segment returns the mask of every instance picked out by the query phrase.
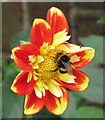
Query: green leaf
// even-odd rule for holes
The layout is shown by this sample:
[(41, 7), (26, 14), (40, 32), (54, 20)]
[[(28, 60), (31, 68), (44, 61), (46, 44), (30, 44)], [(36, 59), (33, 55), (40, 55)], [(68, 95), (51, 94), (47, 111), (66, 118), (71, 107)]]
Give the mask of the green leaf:
[(21, 71), (19, 67), (18, 67), (14, 62), (10, 64), (11, 67), (18, 72), (20, 72)]
[(2, 106), (3, 109), (2, 110), (3, 115), (1, 116), (4, 118), (21, 118), (22, 116), (23, 110), (22, 106), (23, 108), (23, 104), (24, 100), (23, 102), (23, 96), (21, 96), (17, 95), (10, 90), (10, 84), (9, 86), (5, 86), (4, 84), (3, 88), (2, 97), (3, 104), (2, 102), (3, 105)]
[(10, 47), (11, 45), (11, 48), (15, 47), (20, 45), (20, 40), (29, 41), (30, 41), (30, 31), (31, 27), (30, 26), (27, 30), (23, 31), (21, 31), (12, 37), (12, 41)]
[(12, 84), (13, 79), (14, 79), (19, 72), (19, 70), (14, 69), (14, 67), (10, 64), (12, 63), (8, 64), (6, 61), (2, 61), (3, 70), (2, 71), (3, 75), (2, 73), (2, 80), (3, 80), (2, 84), (5, 85), (3, 84), (8, 85)]
[[(81, 95), (78, 94), (73, 91), (70, 91), (70, 95), (69, 102), (68, 106), (64, 113), (60, 115), (62, 118), (69, 118), (72, 114), (77, 108), (79, 105), (82, 100), (83, 102), (83, 97), (82, 99)], [(81, 103), (84, 104), (84, 102)]]
[(103, 68), (99, 65), (101, 64), (105, 64), (105, 61), (103, 61), (103, 36), (93, 35), (90, 36), (86, 38), (79, 38), (80, 41), (83, 45), (91, 47), (96, 49), (95, 57), (92, 62), (88, 65), (80, 69), (80, 70), (84, 72), (89, 76), (90, 80), (90, 82), (88, 87), (84, 92), (78, 93), (80, 94), (86, 99), (92, 102), (101, 103), (105, 102), (105, 99), (103, 102), (103, 87), (105, 87), (105, 83), (103, 81), (103, 72), (105, 68)]
[(30, 41), (25, 41), (21, 40), (20, 43), (20, 45), (29, 44), (31, 44)]
[(105, 110), (104, 108), (103, 115), (104, 120), (105, 118)]
[(105, 61), (103, 61), (103, 54), (104, 56), (103, 52), (105, 48), (103, 48), (103, 40), (104, 36), (94, 35), (92, 35), (88, 37), (85, 37), (81, 38), (83, 37), (79, 38), (79, 41), (85, 46), (91, 47), (96, 49), (95, 58), (96, 61), (102, 64), (105, 64)]
[(105, 16), (102, 16), (98, 21), (97, 19), (97, 23), (104, 24), (105, 24)]
[(3, 112), (2, 117), (5, 118), (21, 118), (22, 116), (23, 107), (22, 109), (23, 106), (23, 97), (15, 94), (16, 93), (13, 93), (11, 89), (10, 90), (13, 81), (16, 76), (19, 72), (20, 71), (16, 71), (13, 67), (13, 63), (12, 65), (7, 63), (6, 61), (2, 61), (3, 70), (2, 74), (3, 72), (2, 77), (2, 109), (3, 107), (2, 114)]
[(103, 118), (103, 110), (100, 108), (95, 107), (91, 106), (93, 107), (85, 106), (83, 107), (81, 107), (74, 112), (73, 113), (70, 117), (71, 118)]
[(103, 69), (105, 68), (101, 68), (97, 65), (96, 61), (92, 61), (90, 64), (85, 67), (80, 69), (80, 70), (84, 72), (89, 76), (90, 80), (90, 82), (88, 88), (83, 92), (78, 93), (80, 94), (86, 99), (90, 101), (98, 103), (102, 103), (105, 102), (105, 99), (103, 102), (103, 87), (105, 87), (105, 84), (103, 84)]
[[(0, 111), (2, 111), (2, 97), (0, 97)], [(2, 96), (2, 87), (0, 83), (0, 89), (1, 93), (0, 91), (0, 96)], [(0, 112), (0, 120), (2, 117), (2, 112)]]

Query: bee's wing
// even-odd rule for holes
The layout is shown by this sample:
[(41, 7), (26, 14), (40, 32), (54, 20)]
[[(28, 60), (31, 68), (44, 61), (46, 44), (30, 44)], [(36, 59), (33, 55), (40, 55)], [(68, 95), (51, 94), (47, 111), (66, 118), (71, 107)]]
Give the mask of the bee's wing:
[(71, 67), (70, 62), (63, 62), (62, 60), (62, 63), (65, 67), (67, 71), (70, 75), (73, 75), (73, 71)]

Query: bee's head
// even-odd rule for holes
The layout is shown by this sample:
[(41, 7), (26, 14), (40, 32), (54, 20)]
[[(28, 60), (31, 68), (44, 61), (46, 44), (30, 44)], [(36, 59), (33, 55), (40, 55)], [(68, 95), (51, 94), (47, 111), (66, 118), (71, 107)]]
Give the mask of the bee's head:
[(60, 59), (64, 62), (68, 62), (70, 59), (70, 57), (66, 55), (63, 55), (63, 57), (62, 55)]
[(60, 60), (64, 62), (68, 62), (70, 59), (70, 57), (62, 53), (58, 53), (57, 56), (59, 59)]

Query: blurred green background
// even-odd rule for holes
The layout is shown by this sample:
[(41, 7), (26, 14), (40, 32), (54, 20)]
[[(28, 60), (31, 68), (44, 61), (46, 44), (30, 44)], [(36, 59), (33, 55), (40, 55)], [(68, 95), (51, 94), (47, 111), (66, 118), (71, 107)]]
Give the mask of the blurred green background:
[[(103, 10), (104, 12), (103, 3), (88, 3), (90, 2), (84, 3), (80, 2), (76, 3), (70, 2), (48, 2), (41, 3), (35, 2), (23, 2), (25, 3), (19, 2), (4, 2), (6, 3), (2, 3), (2, 48), (3, 52), (2, 57), (2, 108), (2, 118), (22, 118), (23, 116), (23, 102), (24, 96), (20, 96), (13, 93), (10, 89), (12, 83), (14, 79), (19, 72), (20, 71), (13, 62), (10, 57), (12, 48), (19, 45), (21, 40), (29, 41), (30, 39), (30, 30), (32, 22), (35, 18), (45, 18), (46, 16), (47, 11), (50, 7), (55, 6), (61, 9), (64, 13), (67, 18), (69, 25), (70, 30), (69, 32), (72, 36), (70, 40), (68, 41), (71, 43), (82, 44), (83, 46), (87, 46), (92, 47), (96, 49), (96, 53), (95, 57), (91, 63), (85, 67), (81, 69), (84, 72), (90, 77), (90, 81), (89, 86), (87, 90), (83, 92), (78, 92), (70, 91), (70, 103), (64, 114), (57, 116), (50, 113), (49, 113), (47, 109), (45, 108), (39, 113), (35, 115), (25, 116), (23, 117), (28, 118), (58, 118), (62, 120), (65, 118), (103, 118), (103, 115), (105, 107), (104, 108), (105, 103), (105, 99), (103, 99), (103, 89), (105, 85), (105, 82), (103, 82), (103, 74), (105, 67), (105, 61), (103, 61), (103, 52), (105, 48), (103, 48), (103, 38), (105, 34), (105, 31), (103, 26), (105, 25), (105, 16), (103, 16)], [(0, 83), (0, 88), (1, 86), (1, 81)]]

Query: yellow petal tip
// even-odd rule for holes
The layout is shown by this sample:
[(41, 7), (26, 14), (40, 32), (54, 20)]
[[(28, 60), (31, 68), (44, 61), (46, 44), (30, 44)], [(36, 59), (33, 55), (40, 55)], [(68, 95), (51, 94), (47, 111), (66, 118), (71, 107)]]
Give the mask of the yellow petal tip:
[(34, 20), (33, 25), (34, 27), (39, 24), (41, 24), (45, 25), (47, 29), (50, 29), (50, 27), (48, 23), (44, 20), (44, 19), (38, 18)]

